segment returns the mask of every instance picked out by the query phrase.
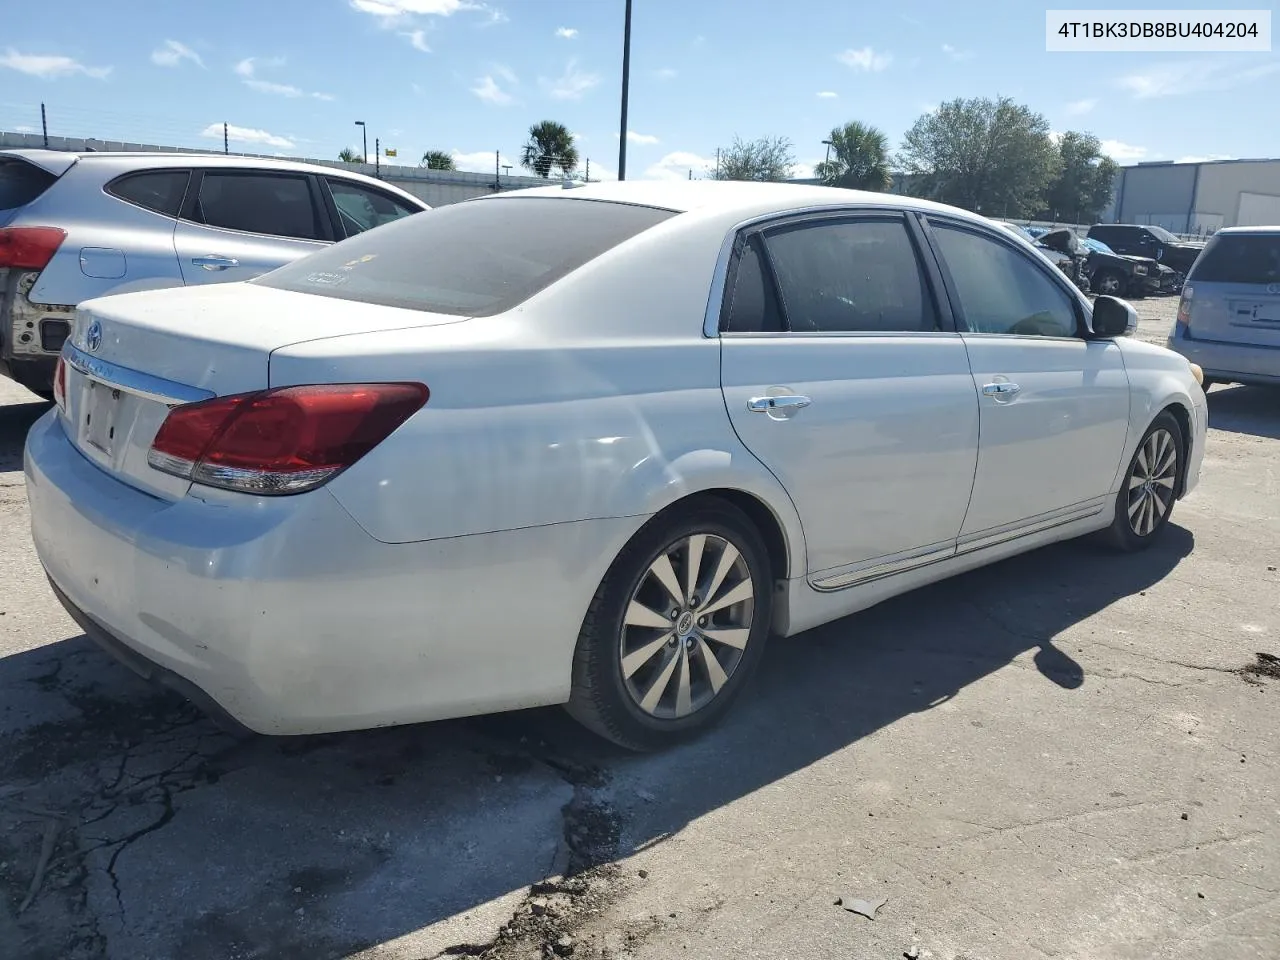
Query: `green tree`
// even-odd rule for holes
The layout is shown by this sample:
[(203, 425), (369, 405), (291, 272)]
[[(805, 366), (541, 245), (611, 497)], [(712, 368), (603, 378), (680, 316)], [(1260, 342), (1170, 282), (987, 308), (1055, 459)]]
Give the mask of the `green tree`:
[(351, 148), (343, 148), (338, 155), (339, 160), (346, 163), (358, 163), (363, 162), (363, 158), (359, 152)]
[(450, 153), (440, 150), (429, 150), (423, 154), (420, 166), (428, 169), (452, 171), (456, 169), (454, 159)]
[(529, 133), (529, 139), (523, 147), (521, 165), (543, 178), (549, 178), (552, 169), (559, 169), (567, 177), (578, 166), (579, 156), (572, 135), (566, 126), (555, 121), (545, 120), (531, 126)]
[(886, 191), (891, 185), (888, 138), (883, 131), (855, 120), (832, 130), (830, 136), (832, 157), (815, 166), (815, 174), (828, 186), (871, 191)]
[(913, 193), (995, 217), (1030, 217), (1043, 208), (1046, 190), (1059, 172), (1060, 159), (1044, 117), (1006, 97), (951, 100), (919, 118), (905, 136), (897, 160)]
[(1060, 164), (1059, 173), (1048, 188), (1043, 217), (1052, 220), (1070, 220), (1081, 223), (1094, 223), (1110, 202), (1115, 180), (1119, 170), (1118, 163), (1102, 154), (1100, 140), (1093, 134), (1069, 131), (1062, 135), (1057, 144)]
[(709, 171), (711, 179), (730, 181), (784, 181), (790, 178), (795, 162), (791, 141), (784, 137), (765, 137), (745, 142), (736, 136), (731, 146), (719, 151), (717, 166)]

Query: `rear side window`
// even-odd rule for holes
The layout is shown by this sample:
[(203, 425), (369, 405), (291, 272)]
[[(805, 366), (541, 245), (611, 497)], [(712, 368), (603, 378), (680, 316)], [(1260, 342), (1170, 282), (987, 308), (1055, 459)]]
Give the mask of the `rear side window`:
[(343, 226), (345, 236), (349, 237), (420, 211), (414, 207), (410, 207), (382, 192), (338, 179), (326, 178)]
[(21, 159), (0, 159), (0, 210), (12, 210), (26, 205), (37, 198), (56, 181), (57, 177)]
[(1191, 270), (1187, 281), (1246, 284), (1268, 284), (1280, 282), (1280, 234), (1227, 234), (1214, 237), (1205, 248)]
[(259, 234), (309, 240), (322, 240), (319, 213), (314, 202), (308, 179), (304, 176), (211, 172), (204, 173), (195, 209), (195, 220), (207, 225)]
[(106, 188), (109, 194), (152, 211), (172, 217), (178, 217), (190, 178), (189, 170), (162, 170), (127, 174), (112, 181)]
[(573, 199), (509, 197), (452, 204), (404, 218), (301, 259), (252, 281), (269, 287), (343, 299), (462, 316), (488, 316), (507, 311), (604, 252), (675, 215), (673, 211), (619, 203)]
[(807, 223), (768, 233), (765, 242), (777, 280), (787, 321), (792, 332), (918, 332), (938, 330), (937, 320), (910, 237), (901, 221), (850, 220)]
[(760, 237), (752, 237), (745, 244), (737, 262), (732, 296), (728, 306), (724, 327), (727, 332), (740, 333), (779, 332), (785, 329), (775, 290), (760, 249)]

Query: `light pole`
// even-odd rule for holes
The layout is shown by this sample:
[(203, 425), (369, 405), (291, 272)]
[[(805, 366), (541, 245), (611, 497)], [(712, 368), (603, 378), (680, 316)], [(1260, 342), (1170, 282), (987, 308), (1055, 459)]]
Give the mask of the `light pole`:
[(367, 129), (364, 121), (355, 121), (355, 125), (362, 127), (362, 163), (367, 164)]
[(625, 180), (626, 168), (628, 98), (629, 88), (629, 65), (631, 30), (632, 0), (625, 0), (624, 41), (622, 79), (620, 133), (618, 172), (618, 181)]
[(823, 140), (822, 142), (826, 147), (826, 155), (825, 162), (828, 163), (830, 162), (830, 157), (831, 147), (834, 145), (832, 140)]

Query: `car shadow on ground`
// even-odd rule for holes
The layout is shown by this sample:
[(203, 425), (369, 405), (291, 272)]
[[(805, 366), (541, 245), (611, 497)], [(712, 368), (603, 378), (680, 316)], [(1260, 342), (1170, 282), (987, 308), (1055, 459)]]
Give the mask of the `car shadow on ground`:
[(40, 416), (50, 409), (51, 404), (43, 401), (18, 404), (0, 404), (0, 472), (21, 470), (24, 443), (27, 432)]
[(1280, 439), (1280, 388), (1233, 385), (1213, 388), (1207, 395), (1209, 403), (1209, 420), (1211, 428), (1228, 432), (1251, 435), (1263, 438)]
[[(12, 925), (27, 957), (153, 956), (202, 960), (232, 956), (335, 957), (393, 940), (539, 882), (554, 871), (578, 872), (606, 866), (905, 717), (930, 709), (1015, 661), (1069, 692), (1090, 683), (1081, 666), (1053, 640), (1074, 624), (1162, 579), (1193, 549), (1192, 534), (1174, 524), (1155, 548), (1138, 555), (1113, 555), (1085, 541), (1057, 545), (931, 586), (794, 638), (773, 641), (747, 694), (722, 726), (694, 742), (650, 757), (625, 754), (579, 730), (558, 708), (342, 735), (236, 742), (173, 695), (154, 692), (79, 636), (0, 660), (0, 884), (0, 900), (21, 901), (42, 850), (39, 811), (62, 818), (39, 897)], [(457, 931), (454, 953), (474, 952), (469, 931)], [(44, 718), (31, 727), (20, 716)]]

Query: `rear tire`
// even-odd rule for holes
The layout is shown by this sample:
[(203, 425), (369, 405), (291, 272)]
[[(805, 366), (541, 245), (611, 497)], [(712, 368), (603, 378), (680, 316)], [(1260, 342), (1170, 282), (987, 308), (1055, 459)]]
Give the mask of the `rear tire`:
[(709, 497), (655, 517), (635, 535), (611, 565), (587, 611), (574, 655), (572, 689), (566, 709), (580, 723), (604, 738), (633, 751), (655, 750), (688, 739), (713, 726), (732, 706), (759, 663), (771, 627), (773, 579), (769, 555), (760, 534), (742, 511), (723, 501)]
[(1113, 548), (1127, 553), (1148, 548), (1168, 524), (1180, 489), (1185, 465), (1185, 442), (1180, 425), (1170, 412), (1163, 411), (1154, 420), (1145, 433), (1130, 461), (1116, 499), (1112, 524), (1104, 533)]

